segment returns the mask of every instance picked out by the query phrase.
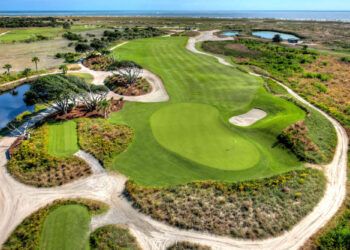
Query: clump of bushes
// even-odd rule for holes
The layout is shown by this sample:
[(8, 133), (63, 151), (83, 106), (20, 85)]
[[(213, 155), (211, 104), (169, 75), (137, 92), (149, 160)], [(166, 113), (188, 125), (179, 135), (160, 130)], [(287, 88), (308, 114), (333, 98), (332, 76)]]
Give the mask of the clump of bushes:
[(83, 61), (83, 64), (84, 66), (96, 71), (105, 71), (109, 70), (110, 65), (114, 62), (112, 58), (105, 56), (101, 55), (91, 54)]
[(107, 121), (102, 119), (81, 119), (78, 123), (78, 128), (79, 144), (82, 149), (88, 152), (96, 157), (106, 167), (111, 161), (114, 156), (119, 154), (126, 150), (133, 137), (133, 131), (128, 127), (124, 125), (115, 125), (111, 124)]
[(92, 215), (102, 214), (107, 211), (108, 207), (107, 205), (101, 202), (92, 200), (82, 199), (78, 199), (76, 200), (61, 200), (53, 202), (53, 203), (42, 208), (25, 219), (12, 233), (5, 243), (3, 244), (2, 249), (6, 250), (15, 249), (38, 249), (40, 242), (40, 237), (43, 223), (50, 212), (61, 206), (68, 205), (81, 205), (86, 207)]
[(302, 75), (306, 78), (314, 79), (318, 79), (322, 81), (323, 82), (329, 81), (331, 79), (331, 75), (327, 74), (317, 73), (307, 72)]
[(78, 41), (82, 42), (84, 41), (83, 37), (79, 34), (71, 32), (67, 32), (63, 34), (62, 37), (68, 39), (66, 40), (74, 41)]
[(234, 183), (198, 182), (171, 187), (161, 188), (142, 187), (131, 181), (127, 182), (125, 194), (132, 202), (134, 207), (160, 221), (164, 221), (174, 226), (184, 229), (191, 229), (239, 238), (250, 239), (258, 239), (276, 236), (291, 228), (310, 212), (323, 196), (326, 182), (322, 172), (311, 168), (287, 173), (279, 176), (258, 180)]
[(341, 61), (346, 63), (350, 63), (350, 57), (343, 57), (342, 56)]
[(311, 140), (308, 134), (308, 129), (303, 120), (294, 124), (290, 126), (284, 130), (282, 132), (278, 137), (279, 142), (285, 146), (293, 152), (300, 160), (312, 163), (325, 162), (326, 158), (315, 143)]
[(48, 130), (47, 124), (33, 131), (30, 139), (22, 141), (22, 143), (16, 148), (12, 150), (11, 158), (7, 165), (8, 171), (19, 181), (28, 185), (32, 185), (38, 187), (50, 187), (59, 186), (77, 179), (90, 175), (92, 172), (89, 166), (81, 159), (75, 156), (64, 158), (58, 158), (50, 155), (47, 148)]
[(116, 74), (105, 79), (105, 86), (112, 91), (120, 95), (129, 96), (137, 96), (146, 94), (150, 92), (151, 88), (150, 84), (146, 79), (139, 77), (136, 80), (133, 84), (128, 84), (126, 79), (122, 76)]
[(119, 40), (130, 40), (137, 39), (154, 37), (159, 36), (164, 34), (164, 32), (159, 29), (153, 27), (141, 28), (137, 27), (131, 28), (127, 27), (123, 29), (117, 29), (112, 31), (110, 30), (106, 30), (103, 35), (105, 40), (109, 42), (111, 42)]
[(78, 53), (66, 52), (68, 53), (57, 53), (55, 56), (55, 58), (60, 59), (64, 59), (65, 61), (65, 63), (73, 63), (79, 60), (80, 56), (80, 54)]
[(136, 250), (141, 250), (141, 248), (139, 247), (135, 237), (131, 235), (128, 229), (120, 226), (114, 225), (110, 225), (99, 228), (90, 235), (90, 248), (94, 250), (95, 249), (102, 249), (117, 250), (121, 249)]
[(208, 250), (212, 249), (210, 247), (197, 244), (188, 242), (178, 242), (173, 245), (167, 248), (167, 250)]

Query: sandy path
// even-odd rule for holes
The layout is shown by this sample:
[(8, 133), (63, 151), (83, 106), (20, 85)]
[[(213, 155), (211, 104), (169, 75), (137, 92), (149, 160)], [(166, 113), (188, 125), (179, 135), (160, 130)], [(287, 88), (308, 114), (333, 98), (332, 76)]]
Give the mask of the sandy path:
[[(122, 98), (127, 101), (138, 102), (150, 103), (155, 102), (165, 102), (169, 100), (169, 97), (161, 79), (157, 76), (151, 72), (143, 68), (142, 72), (141, 77), (145, 78), (150, 84), (152, 89), (150, 93), (144, 95), (138, 96), (125, 96), (119, 95), (113, 92), (109, 92), (108, 97), (111, 98), (118, 99)], [(85, 73), (90, 74), (94, 77), (93, 84), (98, 85), (103, 85), (105, 79), (113, 74), (112, 72), (100, 71), (95, 71), (88, 68), (81, 64), (78, 65), (82, 68), (77, 71), (69, 71), (72, 73)], [(117, 46), (119, 47), (127, 43), (127, 42), (120, 44)]]
[[(116, 223), (128, 225), (140, 244), (145, 249), (164, 249), (172, 243), (185, 240), (211, 246), (214, 249), (297, 249), (302, 246), (307, 239), (327, 222), (337, 210), (341, 204), (345, 196), (346, 171), (348, 138), (344, 130), (338, 122), (322, 112), (336, 128), (338, 139), (338, 145), (334, 159), (331, 164), (325, 166), (325, 172), (328, 179), (327, 191), (321, 201), (314, 210), (290, 231), (279, 237), (258, 241), (247, 241), (215, 236), (199, 232), (180, 230), (155, 221), (131, 208), (130, 202), (126, 201), (122, 194), (126, 178), (120, 175), (104, 173), (95, 174), (91, 177), (77, 181), (61, 187), (48, 189), (39, 189), (23, 185), (14, 180), (6, 171), (6, 167), (0, 167), (0, 244), (4, 242), (12, 230), (27, 216), (41, 207), (56, 199), (81, 197), (101, 200), (109, 204), (111, 208), (105, 215), (94, 217), (91, 224), (91, 230), (103, 225)], [(15, 138), (3, 138), (0, 142), (0, 166), (4, 166), (6, 162), (5, 151)], [(97, 170), (101, 168), (96, 160), (92, 156), (82, 153), (81, 157)], [(292, 91), (288, 89), (291, 94), (308, 105), (313, 107)]]
[(7, 32), (0, 33), (0, 37), (7, 34), (8, 32), (9, 34), (9, 31), (5, 31)]

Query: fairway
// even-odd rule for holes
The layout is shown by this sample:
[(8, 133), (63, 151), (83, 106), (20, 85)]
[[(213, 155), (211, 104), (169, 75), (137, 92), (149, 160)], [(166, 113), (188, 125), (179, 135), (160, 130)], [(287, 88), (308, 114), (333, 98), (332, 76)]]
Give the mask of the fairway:
[(40, 241), (40, 245), (39, 249), (44, 250), (67, 250), (86, 249), (88, 242), (89, 230), (90, 216), (88, 211), (85, 207), (78, 205), (66, 205), (57, 208), (50, 213), (45, 220), (41, 234)]
[[(149, 104), (137, 103), (126, 103), (122, 111), (112, 114), (110, 122), (118, 124), (127, 124), (135, 130), (135, 138), (128, 150), (114, 158), (113, 162), (106, 167), (124, 174), (139, 184), (155, 186), (167, 186), (201, 180), (215, 180), (232, 182), (266, 177), (301, 168), (302, 164), (295, 156), (276, 144), (278, 134), (289, 125), (305, 118), (305, 112), (292, 103), (268, 93), (263, 87), (263, 80), (245, 73), (237, 69), (221, 65), (211, 57), (194, 54), (186, 50), (187, 37), (171, 37), (169, 38), (155, 38), (132, 41), (113, 52), (121, 58), (135, 61), (159, 76), (163, 81), (170, 98), (170, 102)], [(234, 126), (227, 121), (233, 116), (246, 113), (253, 108), (261, 109), (268, 113), (266, 117), (252, 126), (245, 128)]]
[(71, 156), (79, 150), (77, 140), (76, 123), (73, 121), (68, 121), (66, 122), (50, 124), (49, 127), (48, 150), (49, 154), (56, 157), (67, 157)]
[(208, 105), (187, 103), (189, 104), (174, 104), (161, 109), (154, 114), (151, 119), (152, 130), (158, 142), (166, 148), (186, 158), (210, 167), (226, 170), (241, 170), (253, 167), (259, 161), (260, 153), (258, 149), (251, 143), (238, 135), (231, 132), (224, 124), (220, 122), (219, 111)]

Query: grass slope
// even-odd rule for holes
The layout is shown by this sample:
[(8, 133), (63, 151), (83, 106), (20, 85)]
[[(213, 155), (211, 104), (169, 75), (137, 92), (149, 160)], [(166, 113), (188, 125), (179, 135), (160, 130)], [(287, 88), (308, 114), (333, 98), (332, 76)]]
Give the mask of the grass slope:
[(42, 231), (40, 239), (40, 245), (39, 249), (52, 250), (59, 250), (63, 249), (67, 250), (84, 249), (87, 243), (89, 234), (88, 233), (89, 230), (90, 216), (87, 208), (79, 205), (66, 205), (58, 208), (51, 212), (45, 220)]
[(79, 150), (77, 141), (76, 124), (74, 121), (66, 121), (68, 122), (50, 124), (49, 127), (48, 151), (52, 156), (59, 157), (67, 157), (72, 155)]
[[(300, 168), (301, 164), (295, 156), (276, 145), (276, 137), (287, 126), (297, 121), (304, 119), (305, 113), (292, 103), (267, 93), (263, 87), (263, 81), (259, 78), (251, 76), (236, 69), (219, 64), (215, 59), (205, 56), (194, 54), (184, 49), (188, 39), (182, 37), (156, 38), (133, 41), (114, 52), (122, 59), (133, 60), (160, 76), (163, 81), (171, 99), (169, 103), (155, 103), (151, 104), (135, 103), (127, 103), (121, 112), (113, 114), (110, 119), (111, 123), (127, 124), (135, 130), (135, 139), (127, 151), (114, 158), (113, 164), (108, 167), (121, 172), (140, 184), (149, 185), (170, 185), (190, 182), (196, 180), (208, 180), (235, 181), (266, 177)], [(201, 152), (204, 162), (194, 158), (195, 152), (184, 156), (182, 152), (177, 152), (181, 146), (181, 142), (172, 139), (171, 137), (181, 136), (183, 129), (189, 134), (196, 129), (201, 129), (198, 125), (201, 121), (191, 117), (194, 121), (184, 124), (176, 121), (172, 128), (175, 133), (173, 135), (157, 129), (165, 125), (174, 122), (173, 115), (181, 116), (181, 112), (185, 112), (184, 108), (173, 108), (169, 106), (180, 103), (206, 104), (211, 106), (210, 110), (217, 109), (217, 116), (211, 118), (211, 127), (206, 127), (210, 132), (221, 134), (224, 129), (236, 140), (243, 141), (253, 149), (250, 153), (237, 155), (234, 163), (236, 171), (223, 170), (218, 168), (227, 168), (228, 165), (214, 166), (208, 156), (202, 155), (211, 150), (215, 150), (216, 144), (206, 143), (208, 149)], [(268, 115), (265, 119), (248, 128), (236, 127), (228, 123), (228, 119), (234, 115), (245, 113), (254, 107), (267, 111)], [(203, 149), (205, 145), (201, 145), (204, 139), (182, 145), (186, 151), (198, 147)], [(197, 106), (193, 105), (194, 109), (186, 112), (187, 116), (192, 116)], [(163, 108), (169, 108), (170, 114), (158, 110)], [(215, 159), (222, 162), (229, 162), (229, 159)], [(210, 120), (210, 118), (199, 118), (203, 121)], [(191, 124), (195, 124), (196, 128), (190, 128)], [(259, 159), (252, 162), (250, 158)], [(199, 131), (195, 138), (200, 137)], [(222, 151), (220, 157), (226, 154)], [(226, 142), (220, 146), (224, 148)]]

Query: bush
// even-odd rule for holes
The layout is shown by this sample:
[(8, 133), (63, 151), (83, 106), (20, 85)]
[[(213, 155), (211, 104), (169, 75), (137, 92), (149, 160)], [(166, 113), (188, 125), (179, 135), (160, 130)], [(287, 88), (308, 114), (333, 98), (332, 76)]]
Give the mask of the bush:
[(131, 142), (133, 137), (133, 131), (128, 127), (124, 125), (111, 125), (108, 121), (101, 119), (82, 119), (78, 121), (78, 130), (79, 144), (82, 149), (88, 152), (93, 155), (102, 163), (103, 163), (106, 168), (111, 161), (113, 157), (121, 153), (126, 150), (128, 146)]
[(68, 39), (66, 40), (75, 41), (83, 41), (83, 37), (79, 34), (74, 33), (70, 32), (67, 32), (63, 34), (62, 37)]
[(201, 245), (188, 242), (178, 242), (173, 245), (167, 248), (167, 250), (210, 250), (211, 248), (207, 246), (203, 246)]
[(119, 226), (113, 225), (110, 225), (99, 228), (90, 235), (90, 247), (92, 250), (96, 249), (100, 250), (104, 249), (107, 250), (118, 250), (122, 249), (135, 250), (141, 250), (135, 238), (130, 233), (128, 229)]
[(190, 229), (246, 239), (259, 239), (278, 236), (291, 228), (310, 212), (323, 196), (326, 182), (322, 172), (314, 169), (304, 169), (273, 177), (260, 180), (233, 183), (205, 182), (198, 182), (166, 188), (156, 188), (142, 187), (131, 181), (127, 181), (125, 194), (132, 201), (135, 208), (159, 221), (164, 221), (174, 226), (184, 229)]

